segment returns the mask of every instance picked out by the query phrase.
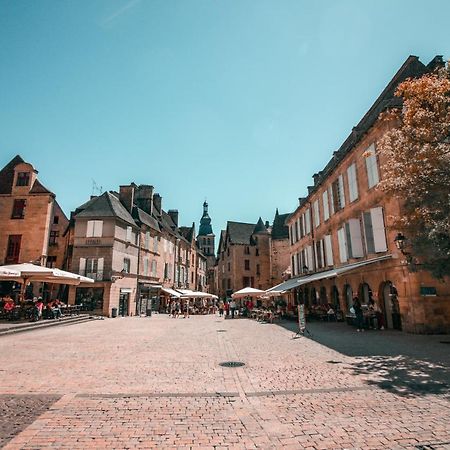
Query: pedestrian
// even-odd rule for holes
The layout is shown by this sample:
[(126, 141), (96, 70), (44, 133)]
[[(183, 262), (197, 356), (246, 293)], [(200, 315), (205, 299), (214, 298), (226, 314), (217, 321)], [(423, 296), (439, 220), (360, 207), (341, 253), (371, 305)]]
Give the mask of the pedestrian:
[(230, 303), (231, 317), (233, 320), (234, 318), (234, 317), (236, 309), (237, 306), (235, 301), (234, 300), (233, 298)]
[(180, 314), (180, 302), (177, 300), (175, 303), (175, 318), (178, 318)]
[(355, 312), (357, 329), (358, 332), (363, 331), (364, 331), (364, 319), (363, 315), (362, 306), (357, 296), (355, 296), (353, 300), (353, 308)]
[(223, 300), (219, 300), (218, 306), (219, 312), (219, 317), (223, 317), (224, 309), (224, 304)]
[(230, 305), (227, 299), (226, 301), (225, 299), (224, 304), (224, 308), (225, 316), (227, 319), (229, 315)]

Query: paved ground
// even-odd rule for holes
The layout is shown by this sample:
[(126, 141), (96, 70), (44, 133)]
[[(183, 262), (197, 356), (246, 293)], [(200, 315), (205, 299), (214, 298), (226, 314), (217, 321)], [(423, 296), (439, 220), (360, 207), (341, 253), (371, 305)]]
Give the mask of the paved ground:
[[(16, 423), (23, 419), (23, 425), (12, 432), (0, 424), (0, 434), (4, 439), (21, 430), (4, 448), (10, 449), (75, 448), (275, 448), (310, 449), (369, 448), (450, 449), (450, 400), (449, 345), (439, 342), (450, 340), (448, 336), (410, 336), (392, 332), (357, 333), (341, 324), (311, 324), (313, 339), (294, 339), (289, 324), (261, 324), (248, 320), (224, 320), (209, 316), (174, 319), (157, 315), (151, 318), (128, 318), (90, 322), (69, 327), (53, 328), (0, 338), (0, 399), (5, 417), (18, 413)], [(242, 361), (246, 366), (238, 368), (224, 368), (218, 364), (224, 361)], [(18, 393), (31, 400), (27, 416), (19, 404)], [(39, 397), (48, 401), (45, 405), (39, 402)]]

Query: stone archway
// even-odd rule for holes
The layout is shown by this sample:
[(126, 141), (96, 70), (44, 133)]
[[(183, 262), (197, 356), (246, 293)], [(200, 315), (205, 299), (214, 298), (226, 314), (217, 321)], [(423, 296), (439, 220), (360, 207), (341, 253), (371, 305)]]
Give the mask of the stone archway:
[(368, 305), (370, 300), (373, 300), (373, 296), (372, 291), (368, 283), (361, 283), (359, 286), (358, 292), (358, 296), (360, 301), (362, 305)]
[(387, 328), (401, 330), (402, 328), (400, 310), (398, 298), (398, 294), (397, 290), (391, 281), (386, 281), (381, 284), (379, 289), (380, 307), (381, 307), (385, 322)]
[(353, 304), (353, 291), (351, 285), (347, 284), (345, 284), (343, 289), (345, 302), (346, 308), (346, 312), (350, 312), (349, 311)]
[(339, 292), (337, 287), (335, 286), (337, 285), (333, 285), (331, 289), (331, 299), (332, 305), (335, 310), (335, 311), (339, 311), (341, 309), (339, 297)]

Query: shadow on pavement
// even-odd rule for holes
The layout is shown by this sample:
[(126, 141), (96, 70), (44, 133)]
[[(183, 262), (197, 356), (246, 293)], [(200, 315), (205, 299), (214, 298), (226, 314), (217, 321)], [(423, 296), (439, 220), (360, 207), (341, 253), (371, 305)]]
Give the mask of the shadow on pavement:
[[(347, 356), (353, 357), (355, 361), (348, 363), (342, 363), (344, 368), (350, 370), (356, 375), (362, 375), (370, 378), (367, 383), (402, 396), (442, 395), (450, 400), (450, 347), (448, 335), (414, 335), (397, 331), (385, 330), (381, 331), (369, 330), (363, 333), (357, 333), (354, 328), (342, 323), (313, 322), (306, 324), (311, 335), (309, 339)], [(298, 331), (296, 322), (282, 321), (278, 325), (293, 332)], [(327, 361), (331, 364), (340, 364), (340, 361)]]

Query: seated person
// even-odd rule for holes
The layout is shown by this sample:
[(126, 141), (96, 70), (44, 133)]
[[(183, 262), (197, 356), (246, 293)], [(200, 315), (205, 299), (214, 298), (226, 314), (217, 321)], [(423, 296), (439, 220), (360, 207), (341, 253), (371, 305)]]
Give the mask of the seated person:
[(14, 301), (13, 301), (11, 297), (8, 296), (5, 300), (5, 302), (3, 308), (5, 314), (8, 320), (12, 320), (14, 315), (15, 307)]

